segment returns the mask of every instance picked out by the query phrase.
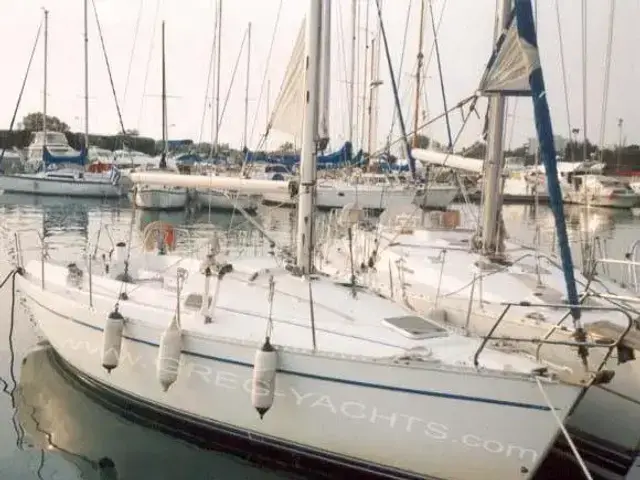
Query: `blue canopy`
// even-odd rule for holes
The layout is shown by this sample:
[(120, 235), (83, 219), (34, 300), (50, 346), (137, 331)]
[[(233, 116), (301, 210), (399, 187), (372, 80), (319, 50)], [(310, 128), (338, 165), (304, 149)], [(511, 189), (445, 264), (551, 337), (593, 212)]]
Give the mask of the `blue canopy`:
[(51, 165), (64, 164), (85, 165), (87, 162), (86, 150), (82, 149), (79, 155), (69, 156), (53, 156), (45, 146), (43, 149), (43, 163), (45, 168)]

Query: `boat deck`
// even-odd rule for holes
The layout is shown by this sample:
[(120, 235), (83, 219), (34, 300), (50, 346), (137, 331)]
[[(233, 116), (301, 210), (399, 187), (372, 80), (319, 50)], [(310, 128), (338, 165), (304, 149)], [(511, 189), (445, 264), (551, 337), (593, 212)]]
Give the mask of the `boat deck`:
[[(98, 275), (100, 267), (94, 264), (91, 289), (94, 308), (104, 313), (111, 311), (122, 291), (126, 292), (128, 300), (119, 302), (122, 315), (138, 324), (147, 324), (163, 331), (176, 311), (177, 295), (177, 266), (188, 272), (180, 297), (182, 329), (195, 337), (220, 339), (238, 343), (262, 344), (268, 324), (269, 312), (269, 286), (271, 275), (274, 281), (272, 309), (273, 328), (272, 341), (280, 347), (306, 351), (312, 351), (312, 308), (318, 351), (331, 355), (357, 357), (367, 361), (411, 362), (473, 368), (473, 359), (481, 340), (463, 336), (425, 319), (389, 300), (368, 292), (337, 283), (326, 277), (316, 277), (311, 284), (313, 302), (309, 302), (309, 282), (291, 274), (273, 258), (245, 258), (234, 263), (233, 270), (223, 278), (211, 323), (205, 323), (201, 309), (205, 278), (199, 271), (200, 261), (145, 253), (133, 256), (130, 271), (136, 283), (125, 283), (114, 279), (118, 269), (112, 269), (109, 275)], [(487, 349), (480, 356), (480, 366), (488, 370), (527, 374), (543, 366), (525, 355)], [(67, 267), (45, 262), (45, 289), (89, 304), (88, 278), (83, 278), (79, 288), (67, 283)], [(40, 284), (41, 262), (32, 260), (25, 268), (34, 284)], [(211, 277), (211, 297), (215, 289), (216, 277)], [(414, 336), (405, 329), (413, 330)]]

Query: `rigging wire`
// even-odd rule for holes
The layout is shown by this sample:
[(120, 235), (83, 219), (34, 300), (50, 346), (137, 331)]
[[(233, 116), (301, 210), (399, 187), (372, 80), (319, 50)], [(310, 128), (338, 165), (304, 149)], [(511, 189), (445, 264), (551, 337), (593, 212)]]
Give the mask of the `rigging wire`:
[(560, 17), (559, 0), (555, 0), (555, 4), (556, 16), (558, 31), (559, 48), (561, 64), (562, 78), (564, 94), (566, 116), (567, 120), (568, 134), (571, 139), (572, 129), (569, 104), (569, 97), (567, 83), (567, 76), (565, 62), (563, 37)]
[[(423, 93), (424, 98), (423, 99), (425, 108), (425, 112), (423, 113), (422, 118), (424, 121), (428, 116), (428, 90), (426, 87), (426, 83), (428, 79), (427, 73), (430, 65), (433, 58), (434, 48), (434, 44), (432, 42), (427, 61), (423, 63), (423, 69), (424, 71), (421, 77), (421, 85), (420, 87)], [(447, 0), (444, 0), (443, 4), (437, 24), (435, 31), (434, 38), (439, 34), (447, 4)]]
[[(345, 100), (344, 104), (348, 104), (349, 92), (349, 80), (346, 78), (347, 66), (346, 47), (344, 43), (344, 34), (342, 10), (340, 7), (341, 3), (335, 3), (337, 12), (338, 20), (337, 24), (338, 28), (338, 45), (339, 55), (342, 60), (342, 69), (338, 70), (345, 75), (340, 80), (344, 87)], [(341, 115), (342, 127), (342, 131), (346, 133), (348, 120), (347, 115), (348, 112), (344, 109), (339, 109)]]
[[(248, 138), (253, 139), (258, 118), (258, 113), (264, 90), (267, 79), (268, 70), (271, 62), (271, 58), (275, 41), (276, 34), (280, 20), (283, 3), (283, 0), (280, 0), (275, 22), (270, 45), (265, 66), (265, 69), (256, 106), (256, 111), (252, 125), (250, 137)], [(266, 134), (261, 138), (260, 145), (265, 140)]]
[[(32, 63), (40, 36), (44, 20), (42, 20), (38, 28), (36, 36), (23, 80), (20, 90), (15, 108), (12, 117), (9, 128), (9, 132), (13, 131), (13, 127), (15, 122), (26, 84), (31, 67)], [(0, 163), (3, 159), (6, 149), (4, 146), (0, 152)]]
[(91, 0), (94, 12), (99, 36), (101, 43), (110, 83), (115, 102), (118, 118), (120, 125), (122, 134), (125, 135), (125, 130), (121, 113), (121, 111), (116, 92), (112, 74), (110, 64), (107, 53), (103, 35), (97, 9), (95, 5), (95, 0)]
[[(215, 29), (214, 29), (212, 41), (211, 48), (205, 92), (203, 103), (203, 109), (199, 134), (198, 139), (199, 145), (202, 141), (205, 119), (209, 104), (208, 100), (209, 88), (211, 84), (212, 71), (214, 62), (216, 41), (217, 37)], [(217, 9), (214, 16), (217, 18)]]
[(600, 148), (599, 155), (599, 161), (603, 162), (604, 141), (606, 126), (606, 119), (608, 104), (608, 100), (610, 81), (611, 62), (615, 19), (615, 0), (610, 1), (609, 27), (608, 34), (606, 58), (605, 76), (603, 92), (601, 116), (600, 135), (599, 144)]
[(222, 110), (220, 116), (218, 120), (218, 129), (219, 131), (227, 107), (233, 85), (237, 71), (244, 48), (244, 47), (247, 42), (248, 30), (245, 30), (245, 32), (235, 64), (232, 73), (229, 88), (226, 94), (225, 99)]
[(582, 39), (582, 84), (583, 118), (583, 161), (587, 161), (588, 152), (587, 145), (588, 140), (587, 135), (587, 106), (588, 108), (587, 101), (587, 29), (588, 25), (587, 20), (587, 5), (586, 0), (582, 0), (581, 3)]
[[(436, 25), (433, 13), (433, 5), (430, 0), (429, 7), (434, 39), (433, 44), (438, 68), (441, 91), (444, 110), (447, 112), (447, 102), (442, 69)], [(448, 113), (446, 113), (445, 117), (448, 139), (448, 148), (450, 151), (453, 147), (453, 141), (450, 120)]]
[[(397, 76), (397, 80), (398, 90), (400, 87), (401, 78), (401, 74), (404, 64), (404, 60), (406, 49), (407, 40), (408, 36), (409, 24), (411, 16), (412, 0), (409, 0), (405, 22), (402, 47), (401, 52), (400, 63), (398, 72)], [(389, 131), (387, 138), (387, 150), (390, 146), (390, 139), (393, 134), (397, 117), (397, 111), (398, 106), (394, 102), (394, 109), (392, 115), (391, 123)]]
[(218, 111), (214, 106), (215, 94), (217, 85), (216, 80), (218, 76), (217, 71), (220, 67), (220, 50), (217, 43), (221, 40), (219, 36), (218, 29), (220, 28), (221, 16), (221, 0), (217, 0), (215, 3), (215, 16), (214, 21), (212, 51), (213, 58), (212, 61), (211, 78), (216, 72), (216, 79), (212, 78), (211, 93), (210, 101), (209, 105), (211, 109), (211, 119), (210, 128), (211, 139), (209, 151), (209, 158), (214, 158), (214, 153), (217, 153), (215, 133)]
[(379, 26), (386, 57), (395, 103), (397, 107), (397, 113), (406, 155), (408, 159), (412, 177), (415, 181), (416, 175), (415, 161), (412, 157), (405, 126), (404, 118), (400, 109), (397, 83), (394, 72), (385, 28), (382, 16), (381, 4), (381, 0), (375, 0), (375, 5), (377, 10)]
[(155, 43), (154, 40), (157, 26), (161, 3), (164, 1), (160, 0), (156, 4), (156, 8), (154, 16), (153, 28), (151, 38), (147, 60), (143, 85), (143, 89), (137, 122), (136, 123), (137, 128), (139, 129), (143, 110), (145, 102), (146, 92), (151, 61)]
[(139, 31), (141, 20), (143, 8), (143, 2), (144, 1), (140, 0), (137, 16), (132, 47), (129, 60), (125, 85), (123, 97), (123, 109), (126, 108), (126, 104), (129, 84), (130, 82), (130, 77), (132, 69), (133, 59)]

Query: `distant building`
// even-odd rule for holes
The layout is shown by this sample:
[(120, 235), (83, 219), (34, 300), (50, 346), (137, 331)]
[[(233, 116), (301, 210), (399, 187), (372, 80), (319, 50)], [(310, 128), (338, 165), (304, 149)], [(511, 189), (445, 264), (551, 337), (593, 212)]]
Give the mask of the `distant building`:
[[(555, 148), (558, 155), (562, 156), (569, 142), (569, 140), (564, 137), (559, 135), (555, 135), (554, 140)], [(538, 139), (534, 137), (535, 138), (529, 138), (528, 145), (528, 155), (535, 155), (538, 149), (539, 144)]]

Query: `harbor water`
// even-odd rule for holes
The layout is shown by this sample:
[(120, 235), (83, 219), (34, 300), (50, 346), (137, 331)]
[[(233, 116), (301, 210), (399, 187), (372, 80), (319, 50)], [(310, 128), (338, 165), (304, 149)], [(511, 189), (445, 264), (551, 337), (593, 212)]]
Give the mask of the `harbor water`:
[[(0, 480), (43, 479), (87, 480), (234, 479), (339, 478), (340, 474), (324, 472), (316, 466), (308, 471), (287, 463), (290, 459), (276, 459), (256, 450), (243, 451), (230, 439), (197, 438), (197, 433), (187, 432), (179, 425), (171, 425), (120, 404), (107, 393), (97, 391), (75, 377), (46, 345), (12, 291), (10, 281), (0, 290), (0, 304), (3, 312), (0, 330)], [(179, 236), (178, 249), (187, 252), (202, 247), (215, 231), (228, 244), (239, 250), (262, 248), (265, 240), (241, 215), (206, 211), (168, 213), (135, 211), (126, 200), (114, 202), (8, 195), (0, 195), (0, 273), (4, 279), (16, 257), (14, 232), (22, 232), (24, 260), (41, 256), (36, 232), (44, 232), (49, 255), (57, 260), (78, 261), (90, 253), (98, 234), (111, 235), (115, 241), (131, 238), (140, 243), (144, 227), (154, 220), (168, 221), (184, 234)], [(640, 219), (635, 219), (629, 211), (566, 207), (567, 223), (577, 266), (581, 266), (582, 244), (587, 236), (599, 256), (606, 255), (622, 259), (632, 242), (640, 238)], [(537, 242), (542, 250), (551, 251), (555, 243), (553, 218), (548, 208), (517, 205), (504, 206), (504, 217), (509, 237), (532, 245)], [(295, 230), (295, 211), (265, 207), (259, 210), (255, 220), (271, 231), (276, 231), (275, 240), (285, 244), (291, 243)], [(611, 266), (606, 273), (620, 281), (627, 281), (624, 269)], [(467, 222), (477, 213), (474, 206), (462, 211)]]

